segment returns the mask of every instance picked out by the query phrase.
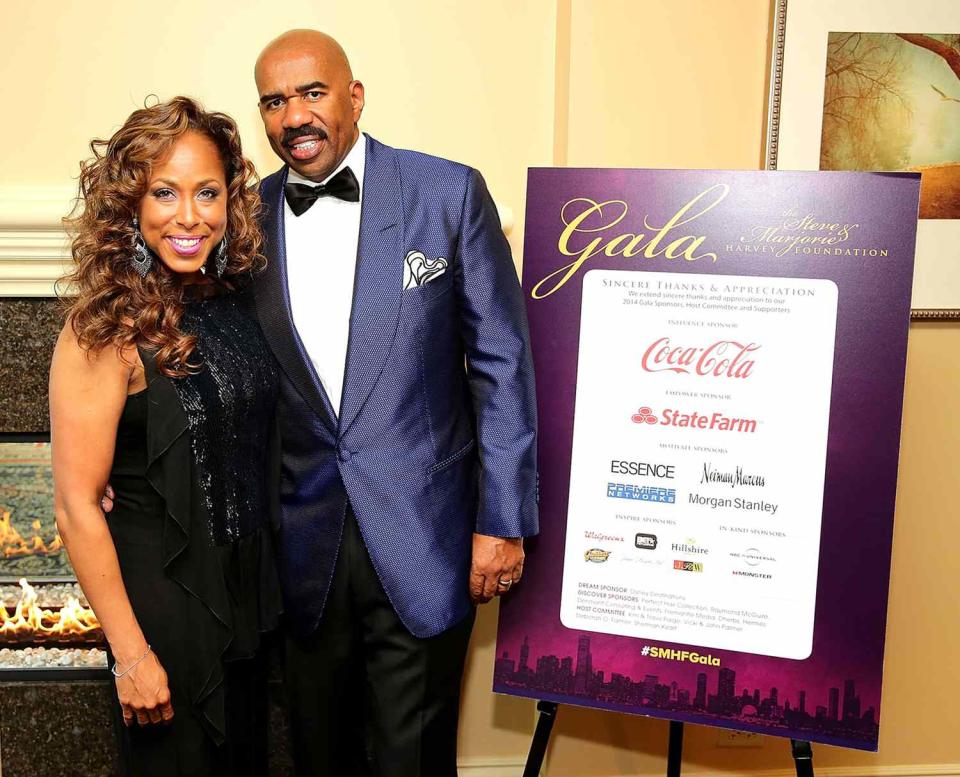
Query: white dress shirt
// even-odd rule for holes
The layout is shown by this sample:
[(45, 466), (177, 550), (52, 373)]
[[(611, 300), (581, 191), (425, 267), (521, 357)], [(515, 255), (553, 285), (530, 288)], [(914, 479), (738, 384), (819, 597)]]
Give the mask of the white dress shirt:
[[(339, 416), (344, 381), (359, 235), (367, 138), (362, 134), (338, 167), (321, 183), (325, 183), (343, 168), (349, 166), (360, 184), (360, 201), (353, 203), (329, 196), (319, 198), (303, 215), (295, 216), (285, 201), (284, 206), (285, 241), (289, 298), (294, 324), (335, 412)], [(288, 171), (288, 182), (318, 185), (298, 175), (292, 169)]]

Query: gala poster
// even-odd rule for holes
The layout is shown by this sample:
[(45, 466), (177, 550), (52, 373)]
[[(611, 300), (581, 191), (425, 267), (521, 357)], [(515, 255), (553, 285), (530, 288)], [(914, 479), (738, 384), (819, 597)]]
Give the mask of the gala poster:
[(529, 175), (523, 275), (538, 382), (541, 535), (529, 543), (523, 582), (502, 604), (494, 687), (497, 692), (871, 750), (876, 750), (880, 722), (883, 649), (919, 186), (917, 174), (536, 169)]

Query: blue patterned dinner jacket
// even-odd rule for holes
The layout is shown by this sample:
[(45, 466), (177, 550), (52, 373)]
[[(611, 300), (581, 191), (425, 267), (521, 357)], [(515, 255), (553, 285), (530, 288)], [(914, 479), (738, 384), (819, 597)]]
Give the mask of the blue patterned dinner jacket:
[[(267, 269), (254, 283), (255, 312), (282, 370), (279, 422), (282, 453), (278, 539), (280, 571), (287, 613), (295, 627), (310, 633), (320, 621), (333, 573), (349, 499), (376, 571), (399, 617), (414, 636), (429, 637), (450, 628), (470, 612), (468, 582), (473, 532), (504, 537), (530, 536), (538, 532), (536, 493), (536, 413), (533, 369), (522, 293), (494, 204), (479, 173), (467, 166), (414, 152), (395, 149), (368, 138), (355, 283), (341, 412), (338, 420), (292, 321), (287, 287), (283, 192), (287, 167), (265, 178), (261, 187)], [(316, 235), (317, 262), (323, 259), (324, 237)]]

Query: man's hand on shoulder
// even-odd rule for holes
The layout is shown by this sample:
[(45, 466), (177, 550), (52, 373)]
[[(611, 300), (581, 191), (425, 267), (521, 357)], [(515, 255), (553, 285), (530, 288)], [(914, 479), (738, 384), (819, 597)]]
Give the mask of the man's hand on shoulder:
[(524, 559), (523, 542), (522, 538), (503, 538), (474, 533), (473, 537), (472, 560), (469, 584), (471, 598), (477, 604), (489, 602), (493, 597), (507, 593), (522, 577)]
[(101, 496), (100, 503), (101, 510), (105, 513), (109, 513), (112, 511), (114, 504), (115, 494), (112, 486), (108, 483), (105, 488), (103, 495)]

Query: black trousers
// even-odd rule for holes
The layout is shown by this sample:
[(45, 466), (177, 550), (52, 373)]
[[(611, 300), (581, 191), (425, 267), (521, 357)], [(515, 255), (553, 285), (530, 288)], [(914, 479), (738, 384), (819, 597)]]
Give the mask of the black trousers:
[[(411, 635), (398, 618), (383, 589), (368, 554), (352, 511), (348, 511), (333, 579), (319, 628), (307, 638), (288, 634), (286, 641), (286, 683), (297, 777), (456, 777), (457, 729), (462, 675), (475, 612), (443, 634), (422, 640)], [(424, 570), (423, 585), (430, 585), (429, 570)]]

